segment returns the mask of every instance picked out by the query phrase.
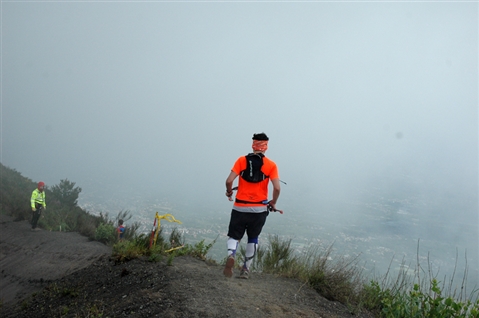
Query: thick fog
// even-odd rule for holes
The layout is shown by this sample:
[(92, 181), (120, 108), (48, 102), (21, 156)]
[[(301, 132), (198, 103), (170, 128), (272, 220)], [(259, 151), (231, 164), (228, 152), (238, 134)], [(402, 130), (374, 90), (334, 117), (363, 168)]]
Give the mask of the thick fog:
[[(337, 226), (353, 222), (373, 236), (393, 231), (410, 238), (413, 250), (418, 239), (443, 236), (463, 254), (466, 249), (474, 268), (478, 268), (478, 3), (431, 2), (1, 2), (1, 163), (36, 181), (44, 181), (50, 186), (67, 177), (82, 188), (80, 204), (91, 199), (119, 202), (116, 207), (133, 210), (147, 200), (181, 201), (194, 208), (199, 216), (207, 208), (227, 216), (232, 205), (224, 197), (224, 182), (236, 158), (251, 151), (252, 133), (265, 132), (270, 138), (268, 156), (278, 164), (283, 186), (278, 206), (287, 210), (283, 219), (275, 218), (268, 232), (275, 232), (275, 223), (315, 222)], [(397, 216), (414, 220), (414, 226), (397, 226)], [(382, 214), (384, 205), (396, 208), (389, 217)], [(368, 219), (363, 211), (375, 211)]]

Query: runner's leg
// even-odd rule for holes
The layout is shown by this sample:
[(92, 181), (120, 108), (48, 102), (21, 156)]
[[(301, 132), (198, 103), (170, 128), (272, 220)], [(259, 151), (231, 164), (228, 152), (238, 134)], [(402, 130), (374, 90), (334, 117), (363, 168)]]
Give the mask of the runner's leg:
[(227, 241), (228, 256), (232, 255), (234, 257), (236, 253), (237, 248), (239, 243), (239, 241), (234, 239), (230, 237), (229, 237)]
[(40, 205), (38, 204), (36, 204), (36, 211), (33, 211), (32, 224), (32, 229), (35, 229), (37, 227), (37, 223), (39, 219), (41, 212)]
[(250, 267), (256, 253), (258, 245), (258, 238), (248, 238), (248, 242), (246, 248), (245, 255), (245, 259), (243, 267), (244, 269), (249, 270)]
[(252, 213), (249, 215), (250, 219), (247, 226), (247, 230), (248, 242), (245, 253), (245, 259), (243, 267), (244, 269), (249, 270), (251, 264), (253, 260), (257, 250), (258, 246), (259, 236), (266, 221), (266, 219), (270, 212), (264, 212), (262, 213), (254, 214)]
[(225, 267), (223, 272), (226, 277), (232, 277), (235, 260), (235, 256), (238, 245), (245, 232), (246, 228), (245, 229), (246, 224), (244, 221), (244, 214), (234, 210), (232, 210), (231, 215), (228, 232), (228, 239), (227, 243), (228, 255), (226, 261)]

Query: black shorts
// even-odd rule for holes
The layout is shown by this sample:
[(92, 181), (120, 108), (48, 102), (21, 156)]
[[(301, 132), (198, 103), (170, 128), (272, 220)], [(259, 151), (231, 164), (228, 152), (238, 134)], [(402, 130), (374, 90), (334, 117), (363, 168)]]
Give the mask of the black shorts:
[(258, 238), (266, 221), (266, 219), (270, 212), (254, 213), (249, 213), (239, 212), (233, 209), (231, 213), (230, 223), (229, 225), (228, 236), (232, 238), (237, 240), (241, 240), (246, 232), (249, 239)]

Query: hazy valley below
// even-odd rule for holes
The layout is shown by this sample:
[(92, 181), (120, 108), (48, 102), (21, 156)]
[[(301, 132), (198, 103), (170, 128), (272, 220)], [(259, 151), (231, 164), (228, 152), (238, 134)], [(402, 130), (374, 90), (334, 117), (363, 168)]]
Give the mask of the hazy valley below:
[[(359, 190), (348, 200), (321, 199), (316, 201), (304, 199), (297, 201), (292, 196), (288, 196), (289, 189), (285, 187), (279, 206), (285, 211), (284, 215), (271, 212), (260, 238), (260, 244), (266, 244), (269, 235), (277, 235), (283, 239), (291, 239), (295, 250), (300, 255), (317, 246), (324, 250), (333, 245), (332, 259), (343, 257), (348, 261), (357, 257), (366, 275), (384, 275), (388, 270), (394, 275), (401, 267), (413, 276), (418, 260), (425, 273), (429, 271), (448, 286), (454, 274), (454, 285), (461, 285), (467, 263), (468, 291), (479, 284), (479, 270), (477, 219), (475, 211), (477, 200), (473, 195), (453, 196), (438, 198), (423, 192), (414, 193), (412, 184), (395, 193), (387, 192), (379, 181), (377, 186)], [(187, 243), (192, 244), (204, 240), (206, 244), (218, 239), (208, 255), (221, 263), (226, 251), (227, 228), (232, 205), (220, 191), (216, 200), (204, 201), (181, 199), (175, 196), (164, 197), (143, 193), (124, 195), (118, 190), (115, 197), (109, 197), (96, 190), (94, 196), (90, 193), (81, 194), (80, 206), (92, 213), (107, 212), (112, 218), (121, 210), (129, 210), (133, 216), (131, 222), (141, 222), (141, 233), (149, 233), (152, 229), (155, 213), (163, 214), (170, 213), (183, 224), (161, 222), (165, 234), (169, 234), (175, 226), (184, 236)]]

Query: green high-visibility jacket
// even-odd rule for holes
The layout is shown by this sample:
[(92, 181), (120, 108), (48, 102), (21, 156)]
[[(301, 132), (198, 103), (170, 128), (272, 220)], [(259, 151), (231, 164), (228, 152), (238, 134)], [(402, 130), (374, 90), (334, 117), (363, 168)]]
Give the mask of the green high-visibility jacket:
[(43, 207), (46, 207), (45, 195), (45, 191), (41, 192), (37, 189), (36, 189), (32, 192), (31, 201), (31, 207), (35, 209), (36, 203), (43, 205)]

